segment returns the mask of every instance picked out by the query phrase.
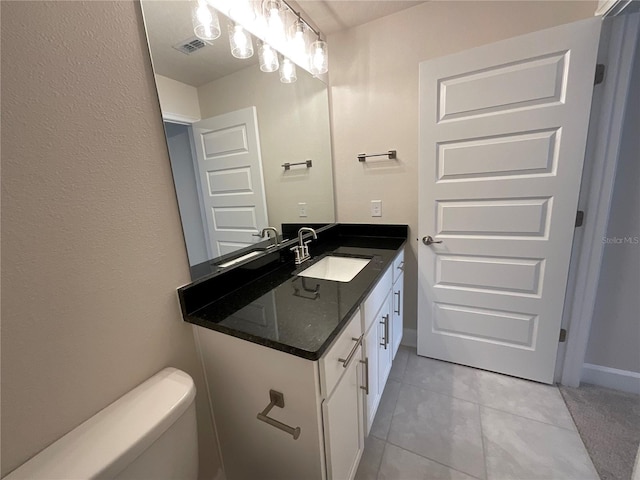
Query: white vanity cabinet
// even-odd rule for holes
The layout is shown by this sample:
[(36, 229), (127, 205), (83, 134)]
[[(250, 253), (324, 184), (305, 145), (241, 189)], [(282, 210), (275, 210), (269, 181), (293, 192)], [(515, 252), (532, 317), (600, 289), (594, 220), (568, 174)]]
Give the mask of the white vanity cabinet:
[[(194, 327), (203, 362), (212, 410), (227, 480), (282, 479), (325, 479), (346, 480), (354, 477), (364, 448), (363, 399), (364, 386), (362, 354), (362, 333), (359, 309), (319, 361), (309, 360), (216, 331), (200, 327)], [(268, 417), (294, 429), (301, 429), (296, 440), (293, 435), (257, 418), (270, 403), (270, 390), (282, 393), (285, 406), (281, 408), (276, 405), (267, 413)]]
[(393, 355), (394, 359), (401, 342), (403, 334), (403, 321), (404, 281), (404, 250), (401, 250), (393, 262), (393, 274), (392, 301), (393, 305), (392, 320), (392, 335)]
[(402, 249), (391, 265), (363, 303), (362, 322), (365, 333), (364, 342), (364, 349), (365, 361), (368, 366), (367, 379), (368, 391), (365, 392), (365, 434), (369, 433), (383, 392), (391, 369), (392, 363), (402, 338), (402, 310), (404, 253)]
[(227, 480), (279, 479), (332, 480), (349, 480), (354, 478), (364, 449), (364, 439), (371, 427), (402, 335), (402, 251), (392, 262), (338, 336), (320, 358), (315, 361), (196, 325), (195, 334), (204, 368), (208, 392)]
[(359, 370), (362, 346), (358, 346), (342, 377), (328, 398), (322, 402), (322, 406), (326, 460), (327, 478), (337, 480), (354, 478), (364, 447), (363, 402)]

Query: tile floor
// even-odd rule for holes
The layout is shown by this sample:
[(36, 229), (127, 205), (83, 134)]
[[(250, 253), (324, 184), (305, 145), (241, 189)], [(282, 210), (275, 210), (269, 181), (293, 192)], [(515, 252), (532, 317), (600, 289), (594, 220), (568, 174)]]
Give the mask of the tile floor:
[(382, 479), (395, 480), (444, 479), (517, 480), (550, 479), (598, 480), (598, 476), (558, 389), (554, 387), (417, 356), (416, 350), (402, 346), (397, 354), (356, 475), (356, 480)]

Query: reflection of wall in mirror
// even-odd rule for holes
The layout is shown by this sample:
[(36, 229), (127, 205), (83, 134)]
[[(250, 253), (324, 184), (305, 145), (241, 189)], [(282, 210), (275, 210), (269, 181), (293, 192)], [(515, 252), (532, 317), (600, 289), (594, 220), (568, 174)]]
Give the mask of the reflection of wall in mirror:
[[(281, 84), (277, 73), (267, 74), (260, 72), (256, 65), (196, 88), (159, 76), (157, 85), (164, 116), (171, 114), (175, 118), (196, 116), (193, 104), (194, 92), (199, 101), (199, 118), (207, 118), (254, 105), (257, 110), (269, 223), (280, 230), (281, 224), (289, 222), (328, 223), (335, 221), (327, 91), (323, 83), (307, 75), (299, 74), (295, 84)], [(295, 167), (286, 172), (281, 166), (284, 162), (297, 163), (307, 159), (313, 159), (313, 168)], [(307, 203), (307, 217), (298, 217), (298, 202)]]
[(156, 81), (159, 98), (164, 118), (175, 121), (182, 121), (190, 123), (197, 121), (201, 119), (197, 88), (161, 75), (156, 75)]

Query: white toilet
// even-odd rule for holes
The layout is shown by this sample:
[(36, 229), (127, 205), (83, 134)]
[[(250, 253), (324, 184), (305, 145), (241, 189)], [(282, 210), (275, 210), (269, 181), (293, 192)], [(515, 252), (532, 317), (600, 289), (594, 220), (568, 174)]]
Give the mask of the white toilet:
[(2, 480), (105, 479), (156, 480), (165, 479), (196, 480), (198, 472), (197, 428), (194, 400), (196, 391), (192, 378), (187, 374), (174, 368), (166, 368), (143, 383), (83, 423), (8, 475)]

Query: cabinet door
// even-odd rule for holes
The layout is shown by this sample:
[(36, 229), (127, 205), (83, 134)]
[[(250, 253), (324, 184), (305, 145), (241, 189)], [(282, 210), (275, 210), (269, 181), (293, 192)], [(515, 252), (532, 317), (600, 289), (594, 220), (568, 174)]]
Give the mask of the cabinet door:
[(378, 385), (379, 393), (381, 396), (391, 369), (393, 356), (392, 351), (393, 349), (391, 339), (392, 305), (392, 296), (390, 291), (378, 315), (378, 330), (379, 334), (378, 351)]
[(367, 366), (363, 373), (367, 376), (364, 380), (364, 384), (368, 386), (368, 390), (365, 394), (365, 416), (366, 435), (368, 435), (375, 416), (380, 399), (381, 391), (378, 387), (378, 355), (379, 333), (377, 322), (371, 325), (364, 339), (364, 351), (365, 359)]
[(363, 398), (361, 394), (359, 369), (361, 354), (361, 349), (359, 348), (341, 379), (328, 399), (324, 401), (322, 406), (328, 479), (341, 480), (352, 479), (355, 475), (364, 447), (363, 410)]
[(393, 357), (395, 357), (401, 342), (403, 334), (403, 302), (404, 298), (403, 283), (404, 275), (401, 274), (392, 288), (393, 318), (391, 329), (391, 335), (393, 347)]

